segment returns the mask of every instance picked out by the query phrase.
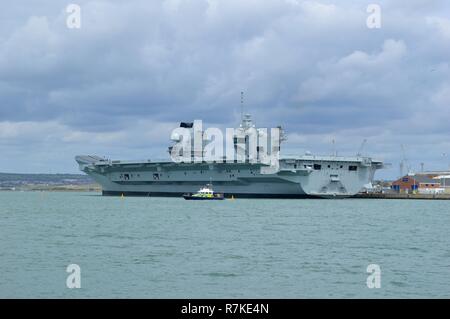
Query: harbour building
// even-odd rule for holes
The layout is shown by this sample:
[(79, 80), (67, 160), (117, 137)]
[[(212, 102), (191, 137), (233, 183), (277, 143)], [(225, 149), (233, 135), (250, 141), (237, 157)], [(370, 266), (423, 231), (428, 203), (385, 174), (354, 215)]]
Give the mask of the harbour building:
[(391, 187), (394, 192), (406, 194), (412, 193), (425, 194), (441, 194), (446, 193), (450, 194), (450, 171), (431, 171), (429, 172), (424, 172), (408, 174), (399, 178), (393, 182)]

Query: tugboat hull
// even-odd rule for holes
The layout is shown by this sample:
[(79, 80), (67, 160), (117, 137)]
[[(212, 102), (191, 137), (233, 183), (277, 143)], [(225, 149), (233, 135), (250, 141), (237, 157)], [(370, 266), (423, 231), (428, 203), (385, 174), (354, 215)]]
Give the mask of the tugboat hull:
[(184, 194), (183, 197), (186, 200), (223, 200), (226, 198), (222, 195), (218, 195), (213, 197), (208, 197), (196, 196), (189, 194)]
[(188, 196), (183, 196), (185, 200), (224, 200), (224, 197), (209, 198)]

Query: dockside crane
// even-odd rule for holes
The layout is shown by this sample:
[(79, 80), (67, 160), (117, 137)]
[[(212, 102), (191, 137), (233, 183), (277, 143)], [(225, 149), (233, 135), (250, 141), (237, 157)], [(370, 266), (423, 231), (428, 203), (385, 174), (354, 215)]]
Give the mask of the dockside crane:
[(406, 154), (405, 149), (403, 144), (401, 144), (402, 155), (402, 159), (400, 162), (400, 177), (402, 177), (406, 174), (404, 174), (404, 171), (405, 167), (407, 171), (407, 174), (409, 174), (411, 170), (411, 168), (408, 164), (408, 159), (406, 158)]
[(362, 155), (363, 148), (365, 147), (365, 146), (367, 142), (367, 139), (364, 139), (360, 146), (360, 147), (357, 154), (356, 153), (357, 157), (363, 156)]

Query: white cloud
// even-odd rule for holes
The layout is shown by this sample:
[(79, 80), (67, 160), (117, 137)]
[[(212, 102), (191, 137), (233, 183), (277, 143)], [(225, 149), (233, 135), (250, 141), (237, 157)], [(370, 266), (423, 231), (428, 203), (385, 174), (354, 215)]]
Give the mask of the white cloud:
[(338, 61), (337, 65), (340, 70), (345, 70), (349, 68), (357, 68), (372, 67), (376, 68), (388, 66), (399, 62), (399, 59), (405, 55), (407, 50), (404, 41), (397, 41), (392, 39), (388, 39), (383, 43), (383, 47), (381, 52), (373, 54), (366, 53), (361, 51), (356, 51)]

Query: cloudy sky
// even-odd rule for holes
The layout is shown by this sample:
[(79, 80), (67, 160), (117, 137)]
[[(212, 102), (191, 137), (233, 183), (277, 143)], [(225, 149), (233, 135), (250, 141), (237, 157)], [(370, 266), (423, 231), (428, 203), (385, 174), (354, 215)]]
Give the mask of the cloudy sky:
[[(0, 16), (0, 172), (78, 172), (73, 157), (78, 154), (94, 154), (119, 159), (161, 158), (165, 156), (171, 130), (180, 121), (203, 119), (206, 126), (235, 127), (239, 117), (240, 92), (245, 91), (245, 109), (252, 113), (258, 126), (268, 127), (283, 124), (289, 139), (284, 148), (287, 154), (303, 154), (306, 150), (330, 155), (334, 138), (339, 155), (356, 155), (363, 140), (368, 139), (363, 153), (377, 157), (393, 164), (393, 168), (379, 173), (380, 178), (397, 177), (402, 143), (410, 165), (418, 170), (422, 161), (427, 169), (448, 168), (450, 160), (450, 2), (445, 0), (395, 0), (390, 1), (332, 0), (309, 1), (297, 0), (108, 0), (74, 0), (81, 8), (81, 29), (68, 29), (66, 7), (72, 2), (57, 0), (1, 0)], [(367, 6), (372, 3), (381, 5), (381, 29), (367, 28)]]

